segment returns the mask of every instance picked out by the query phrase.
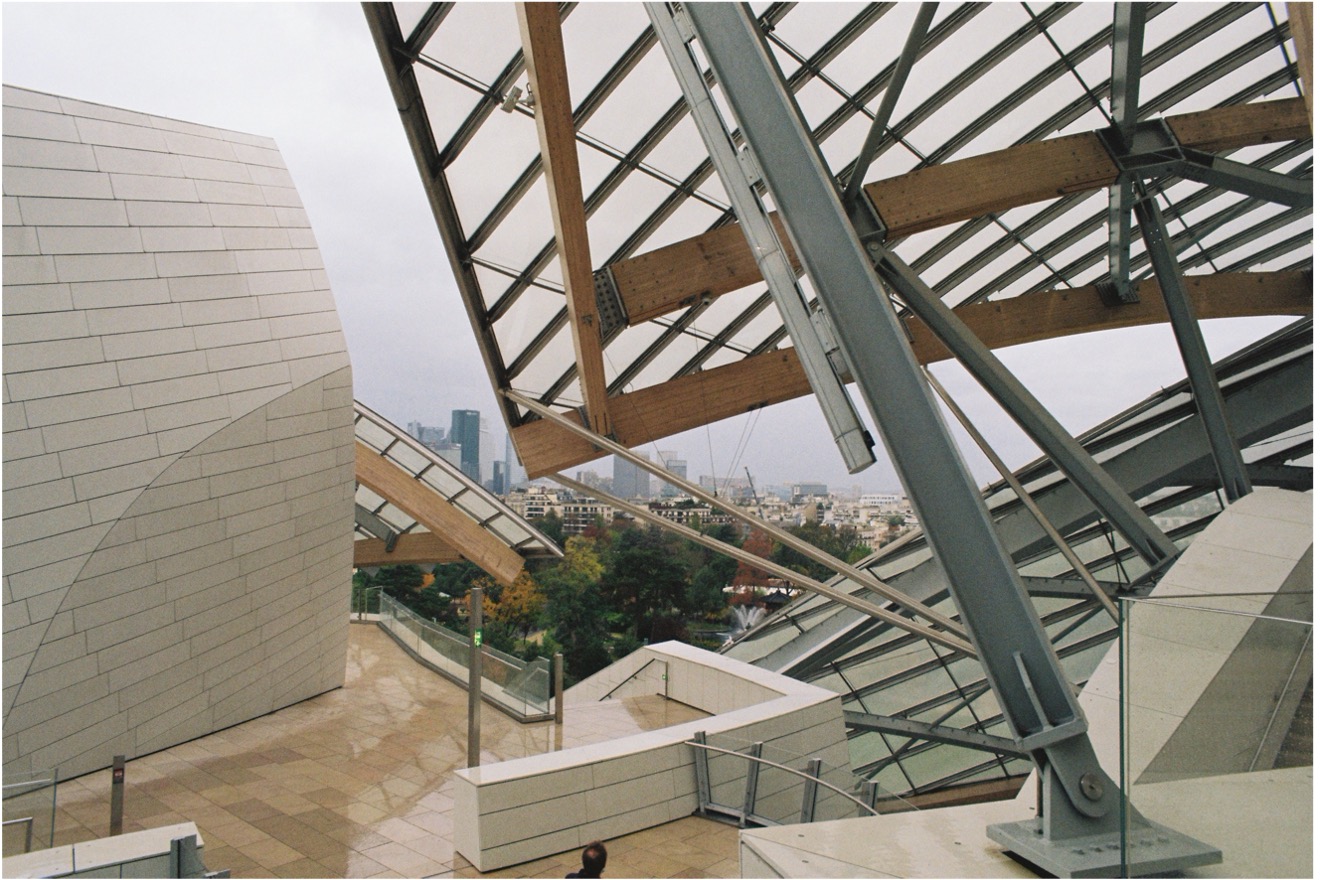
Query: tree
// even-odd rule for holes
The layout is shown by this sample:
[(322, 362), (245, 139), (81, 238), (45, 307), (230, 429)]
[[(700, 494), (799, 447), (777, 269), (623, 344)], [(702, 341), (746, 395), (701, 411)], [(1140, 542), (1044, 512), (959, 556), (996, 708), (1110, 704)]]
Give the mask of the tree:
[(507, 625), (520, 632), (524, 641), (539, 621), (545, 605), (545, 595), (540, 584), (524, 569), (512, 584), (504, 588), (497, 602), (490, 607), (489, 612), (491, 619)]
[[(810, 522), (789, 528), (790, 533), (820, 549), (839, 560), (852, 563), (866, 555), (868, 549), (855, 528), (851, 526), (834, 527)], [(835, 575), (835, 571), (829, 567), (810, 559), (796, 550), (780, 545), (775, 548), (772, 558), (779, 564), (819, 580), (827, 580)]]
[(565, 539), (562, 519), (551, 509), (545, 515), (530, 519), (531, 524), (544, 534), (548, 538), (562, 547)]
[[(765, 571), (745, 562), (739, 562), (733, 578), (734, 583), (739, 586), (767, 586), (770, 582), (770, 575)], [(742, 545), (742, 549), (763, 558), (771, 559), (774, 548), (774, 543), (769, 534), (760, 530), (753, 530)]]
[(567, 676), (574, 680), (580, 680), (611, 663), (608, 646), (609, 636), (604, 623), (606, 607), (600, 593), (599, 580), (604, 569), (591, 539), (575, 536), (569, 538), (565, 546), (565, 555), (559, 565), (543, 569), (536, 575), (546, 599), (544, 614), (550, 630), (549, 637), (563, 649)]
[(631, 618), (633, 635), (650, 638), (657, 621), (682, 614), (686, 598), (687, 572), (677, 559), (684, 549), (677, 538), (653, 526), (646, 529), (629, 529), (620, 536), (618, 545), (612, 554), (605, 575), (601, 580), (602, 592), (612, 605)]

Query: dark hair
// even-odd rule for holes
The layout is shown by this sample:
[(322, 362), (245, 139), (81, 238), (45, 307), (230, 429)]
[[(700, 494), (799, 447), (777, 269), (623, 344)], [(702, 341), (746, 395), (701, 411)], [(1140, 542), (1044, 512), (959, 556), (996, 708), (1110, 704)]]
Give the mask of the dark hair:
[(587, 845), (582, 854), (583, 875), (590, 877), (600, 877), (606, 865), (607, 853), (605, 845), (599, 841), (593, 841)]

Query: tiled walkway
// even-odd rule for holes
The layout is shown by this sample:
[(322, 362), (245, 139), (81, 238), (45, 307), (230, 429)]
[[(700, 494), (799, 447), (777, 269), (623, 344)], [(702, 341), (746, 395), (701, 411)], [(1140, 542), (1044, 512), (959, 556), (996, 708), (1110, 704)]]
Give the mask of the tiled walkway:
[[(466, 692), (415, 663), (374, 625), (353, 625), (345, 687), (264, 717), (127, 764), (124, 831), (188, 821), (196, 822), (205, 842), (204, 857), (209, 870), (229, 869), (234, 877), (562, 876), (581, 866), (577, 850), (483, 876), (452, 849), (451, 771), (466, 765)], [(482, 706), (482, 762), (492, 762), (608, 739), (701, 717), (697, 710), (658, 697), (568, 708), (562, 729), (548, 722), (522, 726), (491, 707)], [(737, 828), (701, 818), (690, 818), (609, 841), (609, 877), (738, 877)], [(110, 774), (107, 770), (60, 784), (56, 845), (102, 836), (108, 830)]]

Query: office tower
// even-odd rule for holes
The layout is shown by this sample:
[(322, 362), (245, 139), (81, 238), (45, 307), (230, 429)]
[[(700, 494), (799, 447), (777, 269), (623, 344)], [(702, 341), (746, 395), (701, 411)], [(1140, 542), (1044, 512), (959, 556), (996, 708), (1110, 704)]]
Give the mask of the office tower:
[(461, 446), (461, 470), (476, 482), (481, 483), (480, 450), (481, 418), (479, 411), (471, 410), (452, 410), (450, 441)]

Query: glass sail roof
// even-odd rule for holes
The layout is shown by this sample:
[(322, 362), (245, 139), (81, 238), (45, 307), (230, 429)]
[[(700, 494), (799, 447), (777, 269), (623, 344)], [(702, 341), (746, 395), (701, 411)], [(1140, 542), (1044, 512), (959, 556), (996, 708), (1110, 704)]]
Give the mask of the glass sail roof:
[[(990, 737), (1011, 736), (979, 663), (815, 596), (802, 595), (725, 650), (729, 655), (842, 693), (845, 711), (917, 722)], [(1312, 321), (1305, 318), (1217, 364), (1221, 388), (1249, 437), (1243, 449), (1255, 483), (1309, 491), (1313, 483)], [(1199, 431), (1187, 382), (1163, 390), (1081, 436), (1089, 452), (1123, 474), (1144, 508), (1181, 548), (1223, 508), (1215, 474), (1202, 453), (1182, 458), (1169, 451), (1186, 445), (1184, 430)], [(963, 784), (1008, 779), (1031, 770), (1030, 762), (1009, 752), (965, 747), (909, 733), (875, 730), (853, 723), (848, 727), (853, 769), (895, 794), (917, 795)], [(1049, 542), (1020, 537), (1013, 546), (1015, 560), (1069, 681), (1083, 686), (1117, 634), (1116, 625), (1090, 597), (1062, 554)], [(1110, 590), (1141, 593), (1147, 565), (1101, 521), (1080, 527), (1067, 538), (1094, 577)], [(880, 551), (861, 564), (893, 586), (911, 592), (921, 587), (923, 570), (934, 568), (920, 535), (893, 552)], [(1044, 459), (1025, 466), (1015, 475), (1044, 507), (1052, 494), (1069, 490), (1053, 465)], [(1004, 534), (1021, 534), (1005, 523), (1024, 511), (1020, 501), (1003, 482), (986, 488), (985, 499)], [(929, 604), (954, 618), (958, 616), (945, 587), (939, 586), (928, 595)]]
[[(389, 76), (416, 87), (399, 101), (493, 382), (562, 408), (584, 406), (555, 236), (555, 227), (515, 7), (511, 3), (367, 4), (368, 15)], [(864, 180), (879, 181), (1045, 139), (1096, 131), (1110, 125), (1113, 7), (1107, 3), (941, 3)], [(591, 263), (596, 275), (733, 222), (730, 205), (640, 3), (561, 4), (563, 43)], [(888, 243), (952, 306), (1012, 299), (1040, 291), (1082, 288), (1108, 279), (1108, 192), (1099, 185), (891, 236)], [(1217, 108), (1253, 103), (1300, 108), (1298, 75), (1285, 4), (1153, 3), (1148, 6), (1137, 117), (1195, 117)], [(761, 3), (751, 7), (832, 173), (847, 180), (919, 6), (911, 3)], [(763, 283), (749, 283), (718, 295), (693, 295), (648, 317), (601, 318), (605, 382), (611, 399), (792, 345)], [(1153, 184), (1184, 273), (1295, 272), (1311, 264), (1311, 207), (1290, 208), (1189, 180), (1169, 177)], [(1311, 177), (1311, 140), (1304, 126), (1229, 146), (1197, 142), (1227, 158), (1295, 177)], [(529, 473), (549, 472), (516, 428), (537, 418), (506, 399), (503, 412)], [(1140, 235), (1132, 235), (1133, 281), (1152, 277)], [(667, 425), (632, 426), (632, 435), (665, 435)], [(723, 416), (690, 414), (688, 423)]]
[[(497, 497), (470, 478), (461, 470), (361, 403), (355, 401), (354, 425), (356, 441), (378, 454), (413, 481), (466, 517), (504, 545), (525, 558), (563, 555), (560, 548)], [(354, 535), (357, 540), (384, 539), (377, 521), (396, 536), (425, 534), (429, 530), (392, 500), (384, 497), (359, 481), (354, 499), (359, 511)], [(465, 550), (453, 535), (441, 535), (461, 553)]]

